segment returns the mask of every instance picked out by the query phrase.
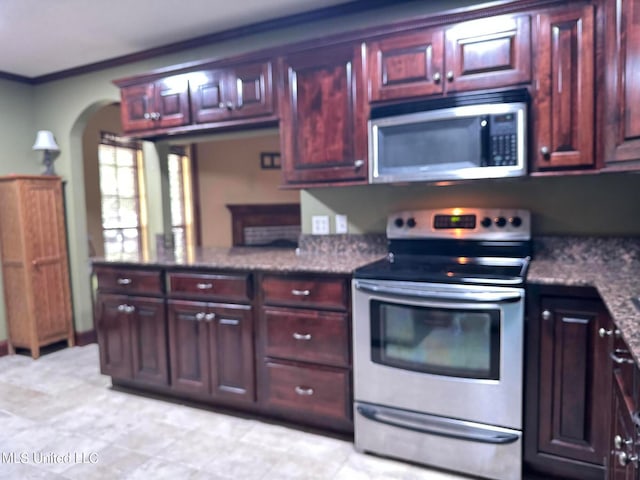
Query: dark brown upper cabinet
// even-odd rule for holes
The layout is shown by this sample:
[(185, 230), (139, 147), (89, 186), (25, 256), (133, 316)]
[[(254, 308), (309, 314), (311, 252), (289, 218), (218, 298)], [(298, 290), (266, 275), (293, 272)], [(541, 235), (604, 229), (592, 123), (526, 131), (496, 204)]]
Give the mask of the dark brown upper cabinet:
[(500, 87), (529, 83), (531, 78), (531, 54), (530, 17), (526, 15), (504, 15), (454, 24), (450, 27), (427, 29), (397, 34), (368, 42), (368, 74), (370, 97), (372, 102), (418, 97), (447, 93)]
[(445, 56), (447, 92), (455, 92), (500, 87), (531, 82), (531, 54), (530, 19), (529, 15), (513, 16), (506, 15), (486, 18), (457, 24), (445, 30)]
[(594, 58), (594, 7), (589, 5), (542, 12), (536, 19), (537, 29), (533, 36), (536, 47), (533, 113), (534, 142), (532, 149), (532, 169), (536, 171), (558, 169), (577, 169), (591, 168), (595, 165), (594, 148), (594, 129), (595, 121), (594, 98), (595, 93)]
[(274, 114), (273, 81), (272, 62), (265, 61), (230, 68), (201, 71), (190, 74), (190, 91), (194, 122), (200, 124), (204, 123), (219, 122)]
[(396, 35), (367, 43), (369, 75), (370, 101), (382, 101), (431, 95), (443, 93), (444, 35), (442, 29), (428, 29), (415, 32)]
[(605, 89), (604, 121), (602, 127), (604, 146), (603, 154), (606, 166), (619, 169), (640, 168), (640, 3), (636, 0), (605, 1), (605, 57), (604, 61)]
[(163, 129), (182, 126), (188, 124), (191, 120), (189, 104), (189, 88), (188, 77), (184, 75), (176, 75), (155, 81), (126, 86), (121, 89), (121, 118), (123, 130), (127, 132), (134, 132), (148, 130)]
[(283, 94), (280, 98), (280, 127), (283, 173), (285, 183), (298, 186), (337, 182), (363, 183), (367, 178), (366, 126), (368, 110), (363, 82), (363, 63), (360, 45), (351, 44), (301, 52), (289, 55), (283, 59), (282, 67), (283, 79)]

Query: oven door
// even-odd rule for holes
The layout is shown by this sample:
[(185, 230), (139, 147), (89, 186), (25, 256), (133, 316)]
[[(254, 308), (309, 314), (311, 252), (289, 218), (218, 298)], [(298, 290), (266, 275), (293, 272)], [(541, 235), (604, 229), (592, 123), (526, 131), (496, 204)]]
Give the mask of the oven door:
[(354, 353), (354, 395), (356, 401), (508, 428), (522, 429), (522, 379), (524, 312), (524, 290), (520, 288), (366, 280), (355, 279), (353, 283)]

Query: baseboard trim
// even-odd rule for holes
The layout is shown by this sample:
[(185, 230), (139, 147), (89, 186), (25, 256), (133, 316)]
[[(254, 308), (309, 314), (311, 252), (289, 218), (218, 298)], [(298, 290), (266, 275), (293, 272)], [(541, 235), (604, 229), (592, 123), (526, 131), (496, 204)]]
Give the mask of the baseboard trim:
[(4, 340), (6, 341), (0, 341), (0, 357), (8, 355), (8, 341)]
[(95, 329), (83, 332), (75, 332), (75, 344), (78, 346), (83, 346), (97, 342), (97, 337)]

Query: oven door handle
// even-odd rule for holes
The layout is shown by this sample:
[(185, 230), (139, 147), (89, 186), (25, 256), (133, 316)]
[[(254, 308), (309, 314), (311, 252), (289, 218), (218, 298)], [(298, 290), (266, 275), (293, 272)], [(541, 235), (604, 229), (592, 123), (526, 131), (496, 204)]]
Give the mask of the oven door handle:
[(448, 292), (431, 290), (413, 289), (405, 287), (392, 287), (379, 285), (367, 282), (357, 281), (355, 284), (357, 289), (374, 293), (385, 294), (403, 297), (409, 297), (442, 300), (467, 301), (481, 302), (485, 303), (489, 302), (493, 303), (500, 302), (513, 302), (521, 300), (522, 296), (521, 292)]
[(357, 404), (356, 409), (361, 415), (373, 421), (418, 432), (476, 442), (495, 444), (508, 444), (516, 441), (521, 437), (516, 433), (512, 433), (503, 429), (493, 428), (470, 422), (428, 415), (395, 410), (371, 405)]

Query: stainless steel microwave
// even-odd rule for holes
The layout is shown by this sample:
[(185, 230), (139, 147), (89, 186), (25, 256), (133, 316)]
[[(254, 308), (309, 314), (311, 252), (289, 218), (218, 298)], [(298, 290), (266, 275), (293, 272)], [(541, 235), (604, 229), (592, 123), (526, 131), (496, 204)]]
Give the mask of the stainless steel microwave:
[(384, 183), (512, 177), (525, 175), (527, 171), (527, 114), (528, 96), (525, 90), (480, 95), (471, 95), (440, 99), (418, 103), (381, 107), (373, 110), (368, 124), (369, 146), (369, 183)]

